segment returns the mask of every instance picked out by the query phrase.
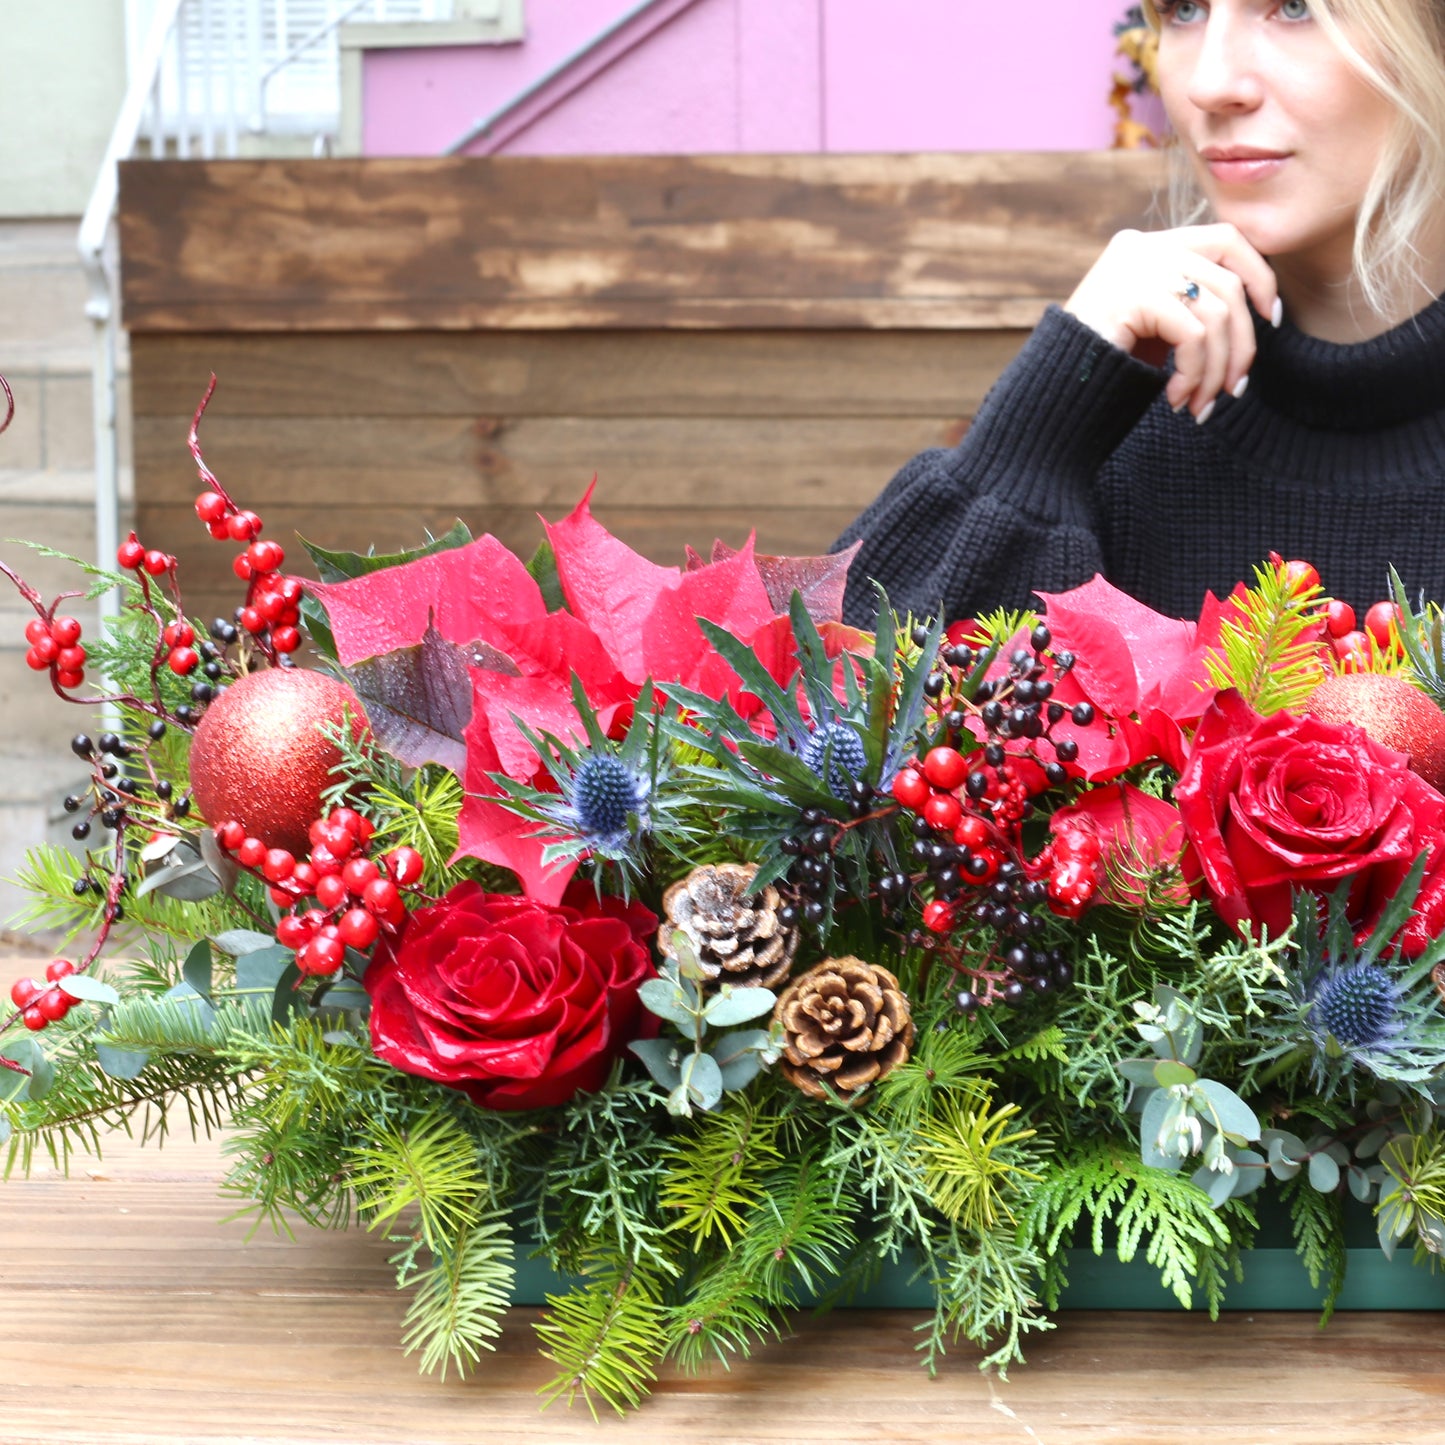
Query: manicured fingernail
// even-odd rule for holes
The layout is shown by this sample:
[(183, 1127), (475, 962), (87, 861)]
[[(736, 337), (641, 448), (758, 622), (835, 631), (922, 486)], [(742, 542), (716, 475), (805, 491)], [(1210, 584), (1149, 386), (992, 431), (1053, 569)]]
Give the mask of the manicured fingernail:
[(1202, 425), (1207, 422), (1213, 413), (1215, 408), (1215, 403), (1211, 400), (1196, 417), (1197, 424)]
[(1277, 329), (1281, 326), (1283, 318), (1283, 309), (1282, 300), (1276, 296), (1272, 309), (1271, 320), (1273, 327)]
[(1245, 373), (1240, 379), (1233, 388), (1231, 393), (1233, 397), (1237, 399), (1242, 397), (1248, 389), (1249, 381), (1249, 374)]
[(1175, 404), (1172, 407), (1173, 412), (1177, 415), (1185, 410), (1188, 404), (1188, 397)]

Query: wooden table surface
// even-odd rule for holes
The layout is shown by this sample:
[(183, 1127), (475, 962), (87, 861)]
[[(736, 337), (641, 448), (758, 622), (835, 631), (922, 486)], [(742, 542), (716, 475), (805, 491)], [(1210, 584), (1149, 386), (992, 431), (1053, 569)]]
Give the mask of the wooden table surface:
[[(1025, 1445), (1182, 1441), (1221, 1445), (1445, 1445), (1445, 1315), (1342, 1314), (1322, 1334), (1311, 1314), (1228, 1314), (1213, 1326), (1201, 1315), (1076, 1312), (1031, 1344), (1028, 1363), (1006, 1382), (980, 1375), (966, 1346), (933, 1381), (913, 1359), (914, 1311), (843, 1311), (826, 1320), (798, 1318), (794, 1334), (732, 1369), (694, 1378), (667, 1374), (644, 1409), (626, 1420), (555, 1406), (541, 1414), (536, 1391), (549, 1375), (531, 1334), (537, 1311), (515, 1311), (495, 1353), (465, 1382), (422, 1377), (397, 1345), (401, 1307), (382, 1243), (361, 1233), (302, 1233), (292, 1242), (223, 1219), (231, 1207), (216, 1189), (223, 1162), (218, 1141), (175, 1139), (159, 1151), (119, 1137), (102, 1160), (80, 1159), (66, 1179), (47, 1169), (0, 1184), (0, 1441), (5, 1445), (142, 1445), (346, 1441), (350, 1445), (602, 1441), (804, 1444), (872, 1441)], [(0, 987), (36, 968), (36, 957), (0, 957)]]

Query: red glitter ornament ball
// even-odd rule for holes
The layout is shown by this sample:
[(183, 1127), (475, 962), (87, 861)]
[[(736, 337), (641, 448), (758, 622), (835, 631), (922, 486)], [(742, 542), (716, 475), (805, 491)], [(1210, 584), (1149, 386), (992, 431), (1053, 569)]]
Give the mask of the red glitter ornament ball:
[(1335, 724), (1354, 723), (1380, 744), (1409, 755), (1411, 769), (1437, 789), (1445, 793), (1445, 714), (1423, 691), (1397, 676), (1363, 672), (1329, 677), (1309, 696), (1305, 711), (1321, 720)]
[(325, 674), (300, 668), (274, 668), (250, 674), (233, 684), (208, 707), (194, 735), (189, 759), (193, 800), (203, 819), (213, 827), (233, 819), (270, 848), (283, 848), (300, 857), (309, 850), (308, 827), (321, 811), (321, 791), (333, 782), (329, 770), (342, 760), (339, 749), (322, 735), (320, 724), (341, 722), (348, 708), (358, 735), (365, 729), (364, 712), (352, 689)]

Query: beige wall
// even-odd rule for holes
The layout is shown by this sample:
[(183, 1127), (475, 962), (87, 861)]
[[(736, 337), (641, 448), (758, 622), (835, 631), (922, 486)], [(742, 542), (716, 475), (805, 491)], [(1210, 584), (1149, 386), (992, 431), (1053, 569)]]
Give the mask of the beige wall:
[(0, 0), (0, 218), (77, 215), (83, 210), (123, 97), (125, 84), (125, 0)]

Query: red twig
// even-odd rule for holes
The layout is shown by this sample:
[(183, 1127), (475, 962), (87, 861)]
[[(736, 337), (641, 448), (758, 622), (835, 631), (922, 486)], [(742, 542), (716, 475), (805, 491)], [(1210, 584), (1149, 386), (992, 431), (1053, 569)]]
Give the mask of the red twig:
[(0, 425), (0, 433), (4, 432), (8, 427), (13, 419), (15, 412), (15, 405), (13, 393), (5, 377), (0, 374), (0, 389), (3, 389), (6, 398), (7, 408), (5, 419)]

